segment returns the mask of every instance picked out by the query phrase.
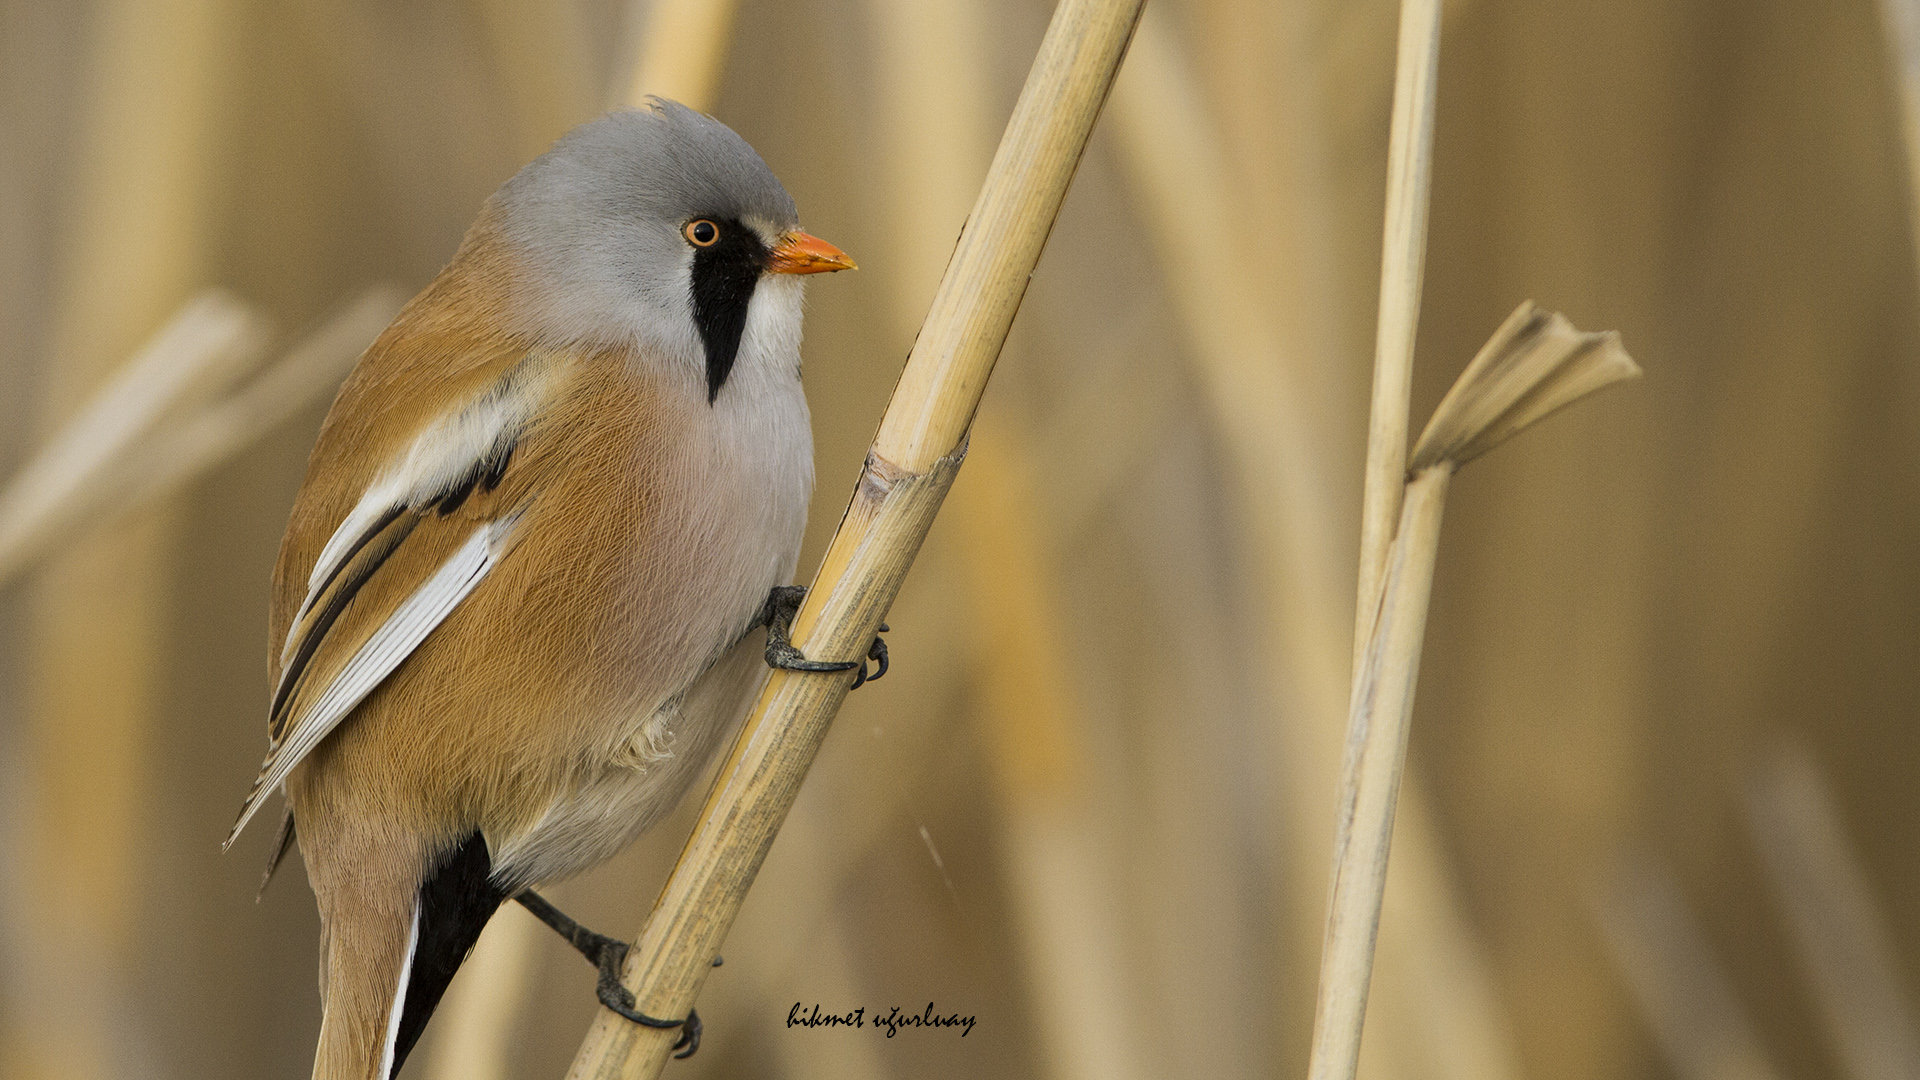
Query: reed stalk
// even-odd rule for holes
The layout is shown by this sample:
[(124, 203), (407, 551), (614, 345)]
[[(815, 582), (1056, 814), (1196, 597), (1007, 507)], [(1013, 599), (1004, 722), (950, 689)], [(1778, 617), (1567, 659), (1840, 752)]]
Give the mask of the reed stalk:
[(1453, 473), (1462, 465), (1561, 407), (1614, 382), (1640, 373), (1613, 333), (1580, 333), (1563, 318), (1527, 303), (1517, 308), (1472, 361), (1439, 406), (1414, 449), (1396, 536), (1389, 549), (1381, 591), (1357, 674), (1348, 732), (1350, 767), (1343, 785), (1309, 1076), (1312, 1080), (1352, 1080), (1356, 1072), (1395, 810), (1400, 785), (1445, 496)]
[[(856, 491), (792, 629), (793, 642), (814, 659), (832, 660), (861, 658), (889, 607), (964, 457), (968, 427), (1140, 13), (1143, 0), (1061, 0), (988, 174), (867, 457)], [(685, 1017), (848, 687), (852, 677), (774, 671), (743, 726), (682, 855), (630, 955), (623, 975), (642, 1011), (652, 1016)], [(607, 1080), (658, 1075), (678, 1033), (640, 1026), (603, 1011), (589, 1031), (568, 1075), (575, 1080)]]
[[(1356, 1069), (1377, 934), (1379, 906), (1385, 887), (1385, 841), (1380, 846), (1377, 888), (1366, 884), (1373, 897), (1371, 911), (1360, 913), (1366, 927), (1363, 957), (1335, 949), (1337, 913), (1341, 910), (1341, 853), (1349, 848), (1353, 806), (1358, 805), (1365, 748), (1357, 721), (1371, 638), (1387, 584), (1393, 536), (1403, 520), (1408, 436), (1413, 359), (1424, 275), (1438, 60), (1443, 12), (1442, 0), (1402, 0), (1398, 30), (1376, 327), (1375, 363), (1363, 484), (1361, 534), (1351, 654), (1350, 722), (1341, 771), (1341, 806), (1335, 820), (1335, 860), (1309, 1071), (1318, 1078), (1322, 1062), (1350, 1077)], [(1422, 488), (1429, 543), (1436, 545), (1447, 479), (1439, 477)], [(1391, 825), (1400, 791), (1405, 732), (1400, 733), (1384, 805), (1370, 808)], [(1329, 1003), (1328, 963), (1339, 963), (1337, 981), (1348, 986), (1358, 980), (1359, 996)], [(1423, 631), (1432, 570), (1430, 558), (1422, 569), (1417, 557), (1407, 571), (1425, 576), (1417, 617)], [(1327, 1014), (1330, 1004), (1344, 1005), (1353, 1015)]]
[(1365, 475), (1353, 662), (1356, 684), (1371, 621), (1384, 585), (1388, 552), (1400, 514), (1408, 434), (1412, 365), (1422, 289), (1431, 180), (1434, 117), (1442, 7), (1441, 0), (1402, 0), (1394, 95), (1389, 138), (1387, 189), (1377, 325), (1375, 367)]
[[(1349, 1077), (1358, 1064), (1360, 1030), (1376, 944), (1379, 903), (1385, 887), (1384, 839), (1371, 914), (1366, 920), (1364, 959), (1334, 952), (1334, 913), (1339, 911), (1340, 855), (1350, 844), (1351, 813), (1362, 778), (1361, 731), (1351, 718), (1358, 713), (1370, 640), (1388, 581), (1391, 542), (1402, 520), (1406, 459), (1413, 360), (1424, 275), (1438, 62), (1443, 12), (1442, 0), (1402, 0), (1398, 31), (1376, 328), (1375, 362), (1362, 497), (1361, 538), (1351, 652), (1350, 721), (1341, 774), (1342, 810), (1335, 819), (1335, 865), (1309, 1075), (1330, 1052)], [(1337, 956), (1339, 963), (1361, 967), (1340, 972), (1342, 982), (1361, 981), (1358, 1002), (1347, 999), (1353, 1018), (1328, 1017), (1327, 964)], [(1431, 520), (1421, 522), (1436, 545), (1446, 479), (1435, 479), (1420, 491)], [(1390, 825), (1400, 791), (1400, 765), (1395, 761), (1386, 805), (1375, 808)], [(1421, 569), (1416, 558), (1407, 571), (1424, 574), (1430, 589), (1431, 562)], [(1429, 885), (1420, 892), (1445, 901), (1446, 893)], [(1342, 1032), (1336, 1045), (1322, 1044), (1334, 1029)], [(1425, 599), (1419, 600), (1418, 621), (1424, 629)], [(1451, 921), (1443, 917), (1430, 921), (1442, 927)], [(1404, 740), (1395, 755), (1403, 761)]]

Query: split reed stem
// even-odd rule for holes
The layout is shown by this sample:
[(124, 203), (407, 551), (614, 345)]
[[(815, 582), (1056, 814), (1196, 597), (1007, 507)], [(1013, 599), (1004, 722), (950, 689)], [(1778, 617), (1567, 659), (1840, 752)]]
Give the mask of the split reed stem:
[(1352, 1080), (1356, 1072), (1392, 834), (1446, 492), (1454, 470), (1547, 415), (1602, 386), (1640, 373), (1613, 333), (1580, 333), (1560, 315), (1541, 311), (1529, 302), (1516, 309), (1468, 366), (1432, 417), (1414, 451), (1397, 533), (1388, 552), (1379, 599), (1357, 670), (1348, 730), (1349, 762), (1337, 815), (1337, 835), (1309, 1073), (1310, 1080)]
[[(965, 455), (966, 432), (1139, 16), (1144, 0), (1061, 0), (873, 444), (848, 509), (792, 629), (793, 642), (814, 660), (859, 659), (885, 615)], [(622, 973), (642, 1012), (661, 1017), (686, 1016), (850, 684), (851, 676), (773, 671), (723, 765), (701, 816)], [(642, 1027), (602, 1010), (568, 1073), (571, 1080), (631, 1080), (659, 1075), (678, 1032)]]

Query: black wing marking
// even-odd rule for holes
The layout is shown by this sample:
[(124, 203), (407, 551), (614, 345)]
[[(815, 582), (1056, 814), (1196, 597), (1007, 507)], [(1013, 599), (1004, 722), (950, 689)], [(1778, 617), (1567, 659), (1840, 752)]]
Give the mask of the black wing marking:
[[(289, 704), (319, 646), (337, 620), (361, 589), (419, 524), (419, 516), (404, 513), (403, 508), (382, 517), (378, 532), (372, 530), (354, 546), (360, 557), (341, 560), (341, 569), (352, 566), (317, 611), (310, 614), (310, 622), (303, 633), (299, 632), (299, 644), (283, 671), (270, 709), (269, 732), (271, 744), (277, 746), (284, 734), (290, 715)], [(370, 543), (376, 535), (382, 539), (377, 543)]]
[(270, 708), (269, 729), (271, 744), (278, 745), (291, 714), (289, 707), (304, 674), (328, 632), (363, 587), (417, 527), (424, 516), (435, 511), (442, 517), (450, 516), (477, 490), (484, 494), (494, 491), (502, 480), (513, 457), (518, 439), (503, 439), (448, 486), (413, 505), (393, 505), (362, 532), (313, 593), (303, 617), (306, 627), (293, 632), (299, 644), (283, 671)]

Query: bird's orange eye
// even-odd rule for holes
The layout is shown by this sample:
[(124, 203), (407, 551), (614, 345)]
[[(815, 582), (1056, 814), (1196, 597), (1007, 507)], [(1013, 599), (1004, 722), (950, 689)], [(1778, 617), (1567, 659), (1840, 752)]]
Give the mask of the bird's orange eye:
[(713, 221), (706, 219), (698, 219), (687, 224), (683, 229), (683, 234), (688, 241), (698, 247), (710, 247), (719, 239), (719, 229)]

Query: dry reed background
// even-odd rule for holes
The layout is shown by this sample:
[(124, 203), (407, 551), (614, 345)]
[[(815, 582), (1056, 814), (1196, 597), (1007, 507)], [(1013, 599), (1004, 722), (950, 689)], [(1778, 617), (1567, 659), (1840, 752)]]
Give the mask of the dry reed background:
[[(1448, 505), (1361, 1075), (1387, 1079), (1909, 1075), (1920, 973), (1920, 732), (1920, 547), (1920, 321), (1897, 69), (1873, 3), (1453, 2), (1444, 9), (1431, 223), (1412, 415), (1421, 419), (1512, 306), (1529, 296), (1589, 329), (1619, 328), (1648, 378), (1547, 423), (1458, 477)], [(952, 497), (892, 615), (895, 673), (849, 700), (701, 998), (707, 1046), (670, 1076), (1299, 1076), (1306, 1063), (1347, 673), (1397, 4), (1156, 0), (1029, 292)], [(202, 286), (221, 285), (279, 330), (267, 364), (370, 285), (424, 283), (492, 187), (564, 128), (625, 93), (645, 13), (620, 2), (195, 0), (0, 1), (0, 476), (8, 476)], [(264, 838), (221, 858), (217, 842), (260, 752), (266, 574), (320, 409), (315, 405), (173, 496), (106, 516), (0, 595), (0, 1077), (304, 1077), (316, 1028), (314, 913), (296, 872), (252, 905)], [(854, 252), (864, 268), (813, 289), (806, 355), (821, 478), (804, 566), (818, 559), (1047, 19), (1042, 0), (744, 0), (711, 108), (758, 146), (794, 192), (809, 228)], [(593, 1012), (589, 968), (507, 910), (474, 959), (499, 994), (463, 978), (407, 1076), (560, 1076)], [(690, 809), (611, 867), (556, 890), (589, 923), (623, 934), (639, 924), (690, 822)], [(973, 1034), (787, 1031), (788, 1006), (923, 1005), (978, 1014)]]

